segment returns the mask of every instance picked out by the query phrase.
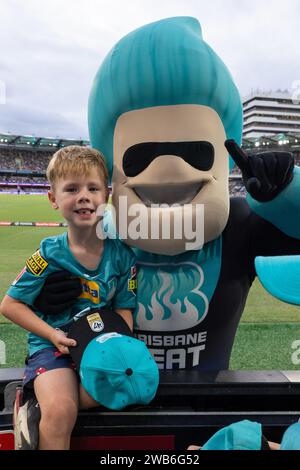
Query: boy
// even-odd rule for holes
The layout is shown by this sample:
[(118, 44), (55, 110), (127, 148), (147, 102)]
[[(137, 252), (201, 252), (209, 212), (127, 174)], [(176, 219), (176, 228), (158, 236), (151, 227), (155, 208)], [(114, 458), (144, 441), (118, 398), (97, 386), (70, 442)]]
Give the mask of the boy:
[[(112, 308), (121, 315), (132, 330), (132, 310), (135, 306), (135, 294), (131, 280), (135, 277), (134, 256), (130, 249), (118, 241), (108, 238), (101, 240), (96, 233), (96, 227), (100, 218), (97, 214), (97, 207), (106, 205), (109, 194), (107, 181), (108, 177), (107, 169), (100, 153), (90, 147), (70, 146), (56, 152), (50, 161), (47, 171), (47, 177), (50, 183), (48, 197), (53, 208), (59, 210), (68, 223), (68, 231), (61, 235), (45, 239), (41, 242), (40, 249), (26, 261), (26, 266), (9, 289), (1, 304), (0, 309), (4, 316), (29, 331), (29, 357), (25, 370), (24, 391), (33, 386), (41, 411), (41, 419), (39, 427), (39, 449), (68, 449), (70, 445), (70, 436), (76, 420), (78, 409), (99, 406), (78, 383), (68, 348), (76, 345), (75, 341), (66, 334), (75, 314), (87, 307)], [(80, 279), (79, 284), (79, 297), (74, 306), (57, 315), (47, 316), (33, 307), (33, 301), (43, 286), (46, 277), (51, 273), (62, 269), (67, 270)]]

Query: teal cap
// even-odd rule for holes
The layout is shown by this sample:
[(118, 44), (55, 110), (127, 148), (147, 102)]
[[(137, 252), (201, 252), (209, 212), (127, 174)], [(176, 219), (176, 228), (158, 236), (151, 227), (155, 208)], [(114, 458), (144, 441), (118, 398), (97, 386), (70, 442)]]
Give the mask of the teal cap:
[(232, 424), (223, 428), (214, 434), (204, 445), (200, 450), (260, 450), (262, 445), (262, 433), (261, 424), (248, 420), (244, 420)]
[(282, 442), (281, 443), (280, 450), (300, 450), (300, 422), (297, 422), (288, 427), (283, 436)]
[(139, 404), (148, 404), (154, 397), (156, 393), (159, 381), (159, 374), (157, 365), (144, 342), (132, 337), (120, 334), (116, 332), (108, 332), (100, 335), (92, 339), (85, 348), (80, 365), (80, 376), (82, 385), (95, 401), (108, 408), (114, 410), (120, 410), (130, 405)]

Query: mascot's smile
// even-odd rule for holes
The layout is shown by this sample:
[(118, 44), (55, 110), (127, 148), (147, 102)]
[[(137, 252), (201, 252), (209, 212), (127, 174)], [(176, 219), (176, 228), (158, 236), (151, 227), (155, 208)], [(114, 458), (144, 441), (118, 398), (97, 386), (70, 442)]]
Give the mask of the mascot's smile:
[(174, 185), (166, 185), (164, 186), (160, 184), (159, 186), (155, 185), (149, 186), (150, 185), (141, 186), (137, 186), (133, 188), (136, 194), (147, 207), (151, 206), (153, 204), (169, 204), (167, 205), (177, 204), (182, 205), (190, 203), (200, 191), (203, 187), (205, 183), (203, 182), (198, 184), (196, 183), (176, 185), (176, 191), (174, 191)]
[(123, 170), (127, 180), (125, 184), (126, 188), (131, 188), (145, 206), (149, 207), (153, 204), (184, 205), (192, 202), (202, 189), (213, 177), (209, 172), (214, 164), (214, 146), (208, 142), (202, 141), (196, 141), (194, 142), (159, 142), (143, 143), (132, 146), (126, 150), (123, 159)]

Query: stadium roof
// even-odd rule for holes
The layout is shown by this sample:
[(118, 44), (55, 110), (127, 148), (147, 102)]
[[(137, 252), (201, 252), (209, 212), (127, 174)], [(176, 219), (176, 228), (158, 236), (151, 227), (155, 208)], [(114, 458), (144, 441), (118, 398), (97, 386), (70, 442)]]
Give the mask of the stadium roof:
[(50, 150), (54, 147), (55, 149), (71, 145), (81, 145), (85, 146), (89, 145), (89, 141), (85, 140), (65, 139), (46, 137), (38, 137), (27, 135), (0, 134), (0, 146), (6, 146), (36, 148), (48, 149)]
[(290, 133), (289, 132), (284, 134), (282, 133), (278, 134), (266, 135), (262, 135), (255, 137), (251, 137), (243, 138), (243, 148), (247, 149), (262, 147), (281, 147), (282, 150), (284, 146), (288, 147), (288, 150), (300, 150), (300, 134)]
[[(89, 146), (89, 140), (80, 140), (64, 139), (45, 137), (39, 137), (22, 135), (2, 134), (0, 132), (0, 147), (4, 147), (31, 148), (51, 151), (53, 148), (57, 149), (71, 145), (78, 145)], [(254, 149), (260, 147), (274, 147), (287, 145), (291, 149), (300, 149), (300, 134), (289, 133), (282, 134), (260, 135), (256, 137), (248, 137), (243, 139), (242, 146), (247, 149)]]

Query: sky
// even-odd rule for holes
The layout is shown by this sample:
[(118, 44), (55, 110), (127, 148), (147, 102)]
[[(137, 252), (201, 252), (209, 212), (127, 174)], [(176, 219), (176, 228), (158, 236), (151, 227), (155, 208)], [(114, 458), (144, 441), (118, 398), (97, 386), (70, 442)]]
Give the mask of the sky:
[(300, 0), (102, 0), (0, 0), (0, 42), (1, 46), (0, 63), (0, 132), (5, 133), (33, 135), (37, 136), (88, 139), (87, 116), (87, 102), (93, 79), (103, 59), (118, 40), (131, 31), (150, 22), (173, 16), (194, 16), (200, 21), (204, 38), (223, 60), (233, 76), (242, 97), (259, 88), (264, 91), (286, 89), (291, 93), (300, 86)]

